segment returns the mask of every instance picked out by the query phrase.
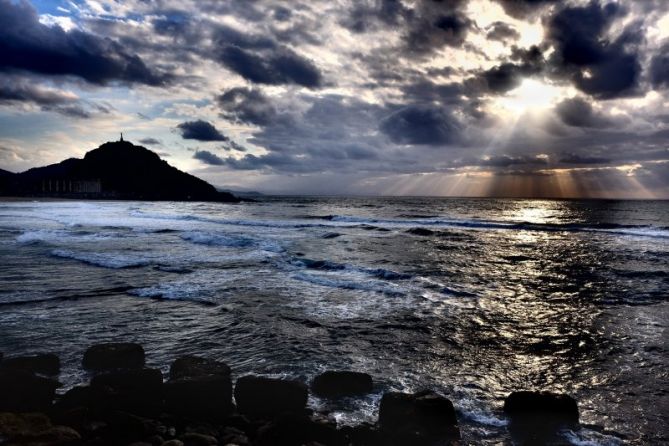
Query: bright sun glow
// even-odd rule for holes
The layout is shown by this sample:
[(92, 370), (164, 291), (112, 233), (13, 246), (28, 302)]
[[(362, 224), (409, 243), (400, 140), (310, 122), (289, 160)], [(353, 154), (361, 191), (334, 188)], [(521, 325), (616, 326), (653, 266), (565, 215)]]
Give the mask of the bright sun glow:
[(524, 79), (519, 87), (511, 91), (506, 95), (499, 98), (498, 102), (504, 108), (517, 114), (523, 113), (527, 111), (540, 111), (549, 108), (555, 103), (557, 98), (561, 95), (560, 89), (536, 80), (530, 79)]

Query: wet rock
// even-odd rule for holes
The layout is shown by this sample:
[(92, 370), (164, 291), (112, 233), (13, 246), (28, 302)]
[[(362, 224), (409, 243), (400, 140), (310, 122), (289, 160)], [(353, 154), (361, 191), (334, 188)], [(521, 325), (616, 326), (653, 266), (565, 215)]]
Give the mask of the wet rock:
[(158, 421), (138, 416), (122, 411), (110, 412), (105, 418), (106, 422), (105, 428), (100, 429), (103, 438), (110, 440), (115, 444), (132, 443), (130, 442), (142, 441), (158, 433), (160, 425)]
[(571, 396), (549, 392), (519, 391), (510, 394), (504, 401), (504, 412), (510, 416), (541, 415), (554, 417), (573, 422), (578, 422), (579, 416), (577, 403)]
[(334, 399), (344, 397), (368, 394), (373, 390), (373, 384), (372, 377), (365, 373), (349, 371), (327, 371), (315, 377), (311, 384), (311, 389), (315, 395), (326, 398)]
[(153, 446), (160, 446), (166, 441), (159, 435), (153, 435), (149, 437), (148, 437), (146, 441), (148, 443), (152, 445)]
[(455, 410), (450, 400), (431, 391), (424, 391), (413, 394), (392, 392), (384, 394), (381, 400), (379, 412), (379, 423), (383, 433), (389, 441), (395, 444), (428, 444), (436, 438), (447, 440), (458, 440), (460, 435)]
[(85, 407), (91, 407), (97, 398), (95, 396), (102, 397), (102, 395), (96, 395), (90, 386), (75, 386), (57, 399), (54, 405), (54, 409), (58, 412), (62, 412), (73, 409)]
[(170, 379), (165, 385), (165, 402), (167, 410), (173, 413), (193, 417), (200, 417), (207, 419), (222, 417), (230, 414), (233, 410), (232, 399), (232, 386), (229, 367), (224, 363), (204, 358), (192, 356), (185, 356), (175, 360), (170, 369)]
[(84, 368), (96, 371), (119, 369), (135, 369), (144, 367), (145, 361), (145, 354), (142, 346), (134, 343), (107, 343), (103, 344), (96, 344), (87, 349), (83, 358), (83, 364)]
[(163, 397), (163, 380), (162, 373), (156, 369), (139, 369), (117, 370), (97, 375), (91, 381), (91, 391), (104, 394), (108, 409), (125, 410), (133, 413), (142, 414), (154, 413), (162, 409)]
[(378, 430), (372, 425), (368, 423), (363, 423), (356, 426), (343, 426), (340, 430), (348, 439), (351, 446), (366, 446), (383, 445), (383, 440)]
[(0, 413), (0, 438), (7, 440), (3, 444), (49, 445), (64, 445), (73, 444), (81, 439), (79, 433), (69, 427), (61, 426), (54, 426), (46, 415), (38, 413), (17, 414), (13, 413)]
[(51, 379), (38, 376), (24, 370), (6, 369), (0, 369), (0, 411), (42, 411), (48, 409), (54, 400), (56, 388), (61, 384)]
[(406, 232), (410, 234), (421, 236), (429, 236), (434, 235), (434, 231), (424, 228), (419, 227), (415, 227), (415, 228), (408, 229)]
[(37, 354), (29, 356), (23, 356), (3, 359), (5, 360), (0, 363), (0, 368), (6, 368), (22, 370), (36, 374), (40, 374), (52, 376), (60, 374), (60, 360), (58, 356), (54, 354), (46, 353), (44, 354)]
[(240, 413), (256, 417), (271, 416), (290, 412), (299, 413), (305, 410), (308, 394), (307, 386), (299, 381), (279, 379), (248, 375), (237, 379), (234, 394), (238, 409)]
[(287, 414), (279, 417), (259, 429), (257, 437), (254, 444), (261, 446), (296, 446), (313, 443), (328, 446), (343, 446), (347, 444), (346, 437), (336, 429), (336, 425), (322, 421), (313, 420), (304, 415)]
[(181, 436), (180, 439), (183, 442), (184, 446), (214, 446), (218, 445), (218, 440), (213, 436), (197, 433), (188, 433)]
[(212, 425), (208, 423), (200, 422), (195, 422), (197, 423), (192, 423), (186, 426), (185, 433), (194, 433), (201, 434), (213, 437), (218, 437), (220, 431)]
[(249, 439), (246, 433), (239, 429), (232, 427), (227, 427), (222, 430), (219, 440), (221, 444), (226, 445), (232, 444), (240, 446), (245, 446), (250, 445)]
[(541, 444), (550, 443), (557, 439), (557, 433), (561, 428), (578, 424), (579, 416), (577, 402), (568, 395), (549, 392), (523, 391), (513, 392), (504, 399), (504, 411), (511, 419), (509, 430), (512, 436), (517, 442), (525, 444)]

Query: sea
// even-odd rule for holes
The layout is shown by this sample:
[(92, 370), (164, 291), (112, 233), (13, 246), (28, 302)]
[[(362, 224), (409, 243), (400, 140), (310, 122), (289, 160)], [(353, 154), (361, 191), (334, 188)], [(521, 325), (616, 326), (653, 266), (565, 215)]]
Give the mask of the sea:
[(57, 352), (63, 363), (61, 392), (90, 378), (80, 369), (83, 351), (94, 342), (139, 341), (147, 351), (148, 364), (167, 373), (171, 361), (183, 353), (207, 356), (230, 364), (234, 377), (251, 374), (297, 378), (306, 382), (324, 370), (353, 370), (371, 373), (375, 383), (373, 395), (331, 403), (311, 397), (308, 404), (344, 425), (376, 420), (380, 396), (387, 391), (434, 390), (450, 398), (456, 407), (464, 444), (510, 444), (508, 421), (502, 410), (504, 397), (513, 391), (527, 389), (570, 393), (579, 403), (581, 427), (562, 431), (559, 440), (573, 445), (669, 444), (669, 212), (668, 201), (641, 201), (343, 197), (263, 197), (242, 204), (109, 201), (0, 201), (0, 349), (6, 356), (42, 352)]

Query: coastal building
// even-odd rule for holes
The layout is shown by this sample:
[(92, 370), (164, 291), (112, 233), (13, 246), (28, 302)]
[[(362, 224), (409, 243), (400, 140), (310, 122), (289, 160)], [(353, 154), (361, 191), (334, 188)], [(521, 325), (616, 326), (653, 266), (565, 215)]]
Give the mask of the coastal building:
[(102, 192), (102, 187), (100, 179), (90, 180), (55, 179), (43, 179), (41, 183), (41, 192), (43, 195), (80, 194), (98, 194)]

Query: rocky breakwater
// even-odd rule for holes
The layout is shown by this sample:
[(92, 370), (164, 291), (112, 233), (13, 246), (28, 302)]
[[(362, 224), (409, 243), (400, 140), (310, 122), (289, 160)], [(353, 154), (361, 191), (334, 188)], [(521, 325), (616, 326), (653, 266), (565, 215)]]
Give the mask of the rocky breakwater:
[[(315, 377), (310, 386), (299, 381), (250, 375), (239, 377), (233, 386), (231, 367), (221, 362), (197, 356), (182, 356), (172, 363), (166, 381), (159, 370), (146, 367), (144, 350), (140, 345), (131, 343), (95, 344), (84, 353), (82, 365), (90, 374), (90, 383), (72, 388), (60, 396), (56, 394), (60, 364), (57, 356), (49, 354), (0, 359), (0, 444), (24, 445), (183, 446), (235, 445), (239, 446), (302, 445), (344, 446), (411, 445), (455, 445), (461, 443), (456, 408), (446, 397), (430, 391), (411, 394), (392, 392), (385, 393), (380, 402), (378, 423), (339, 427), (327, 413), (316, 413), (306, 406), (310, 392), (319, 397), (332, 400), (347, 398), (351, 401), (374, 390), (372, 377), (363, 373), (347, 371), (329, 371)], [(510, 417), (510, 432), (525, 443), (544, 444), (560, 428), (578, 423), (578, 410), (575, 401), (567, 396), (548, 393), (522, 391), (513, 393), (505, 399), (504, 410)]]

